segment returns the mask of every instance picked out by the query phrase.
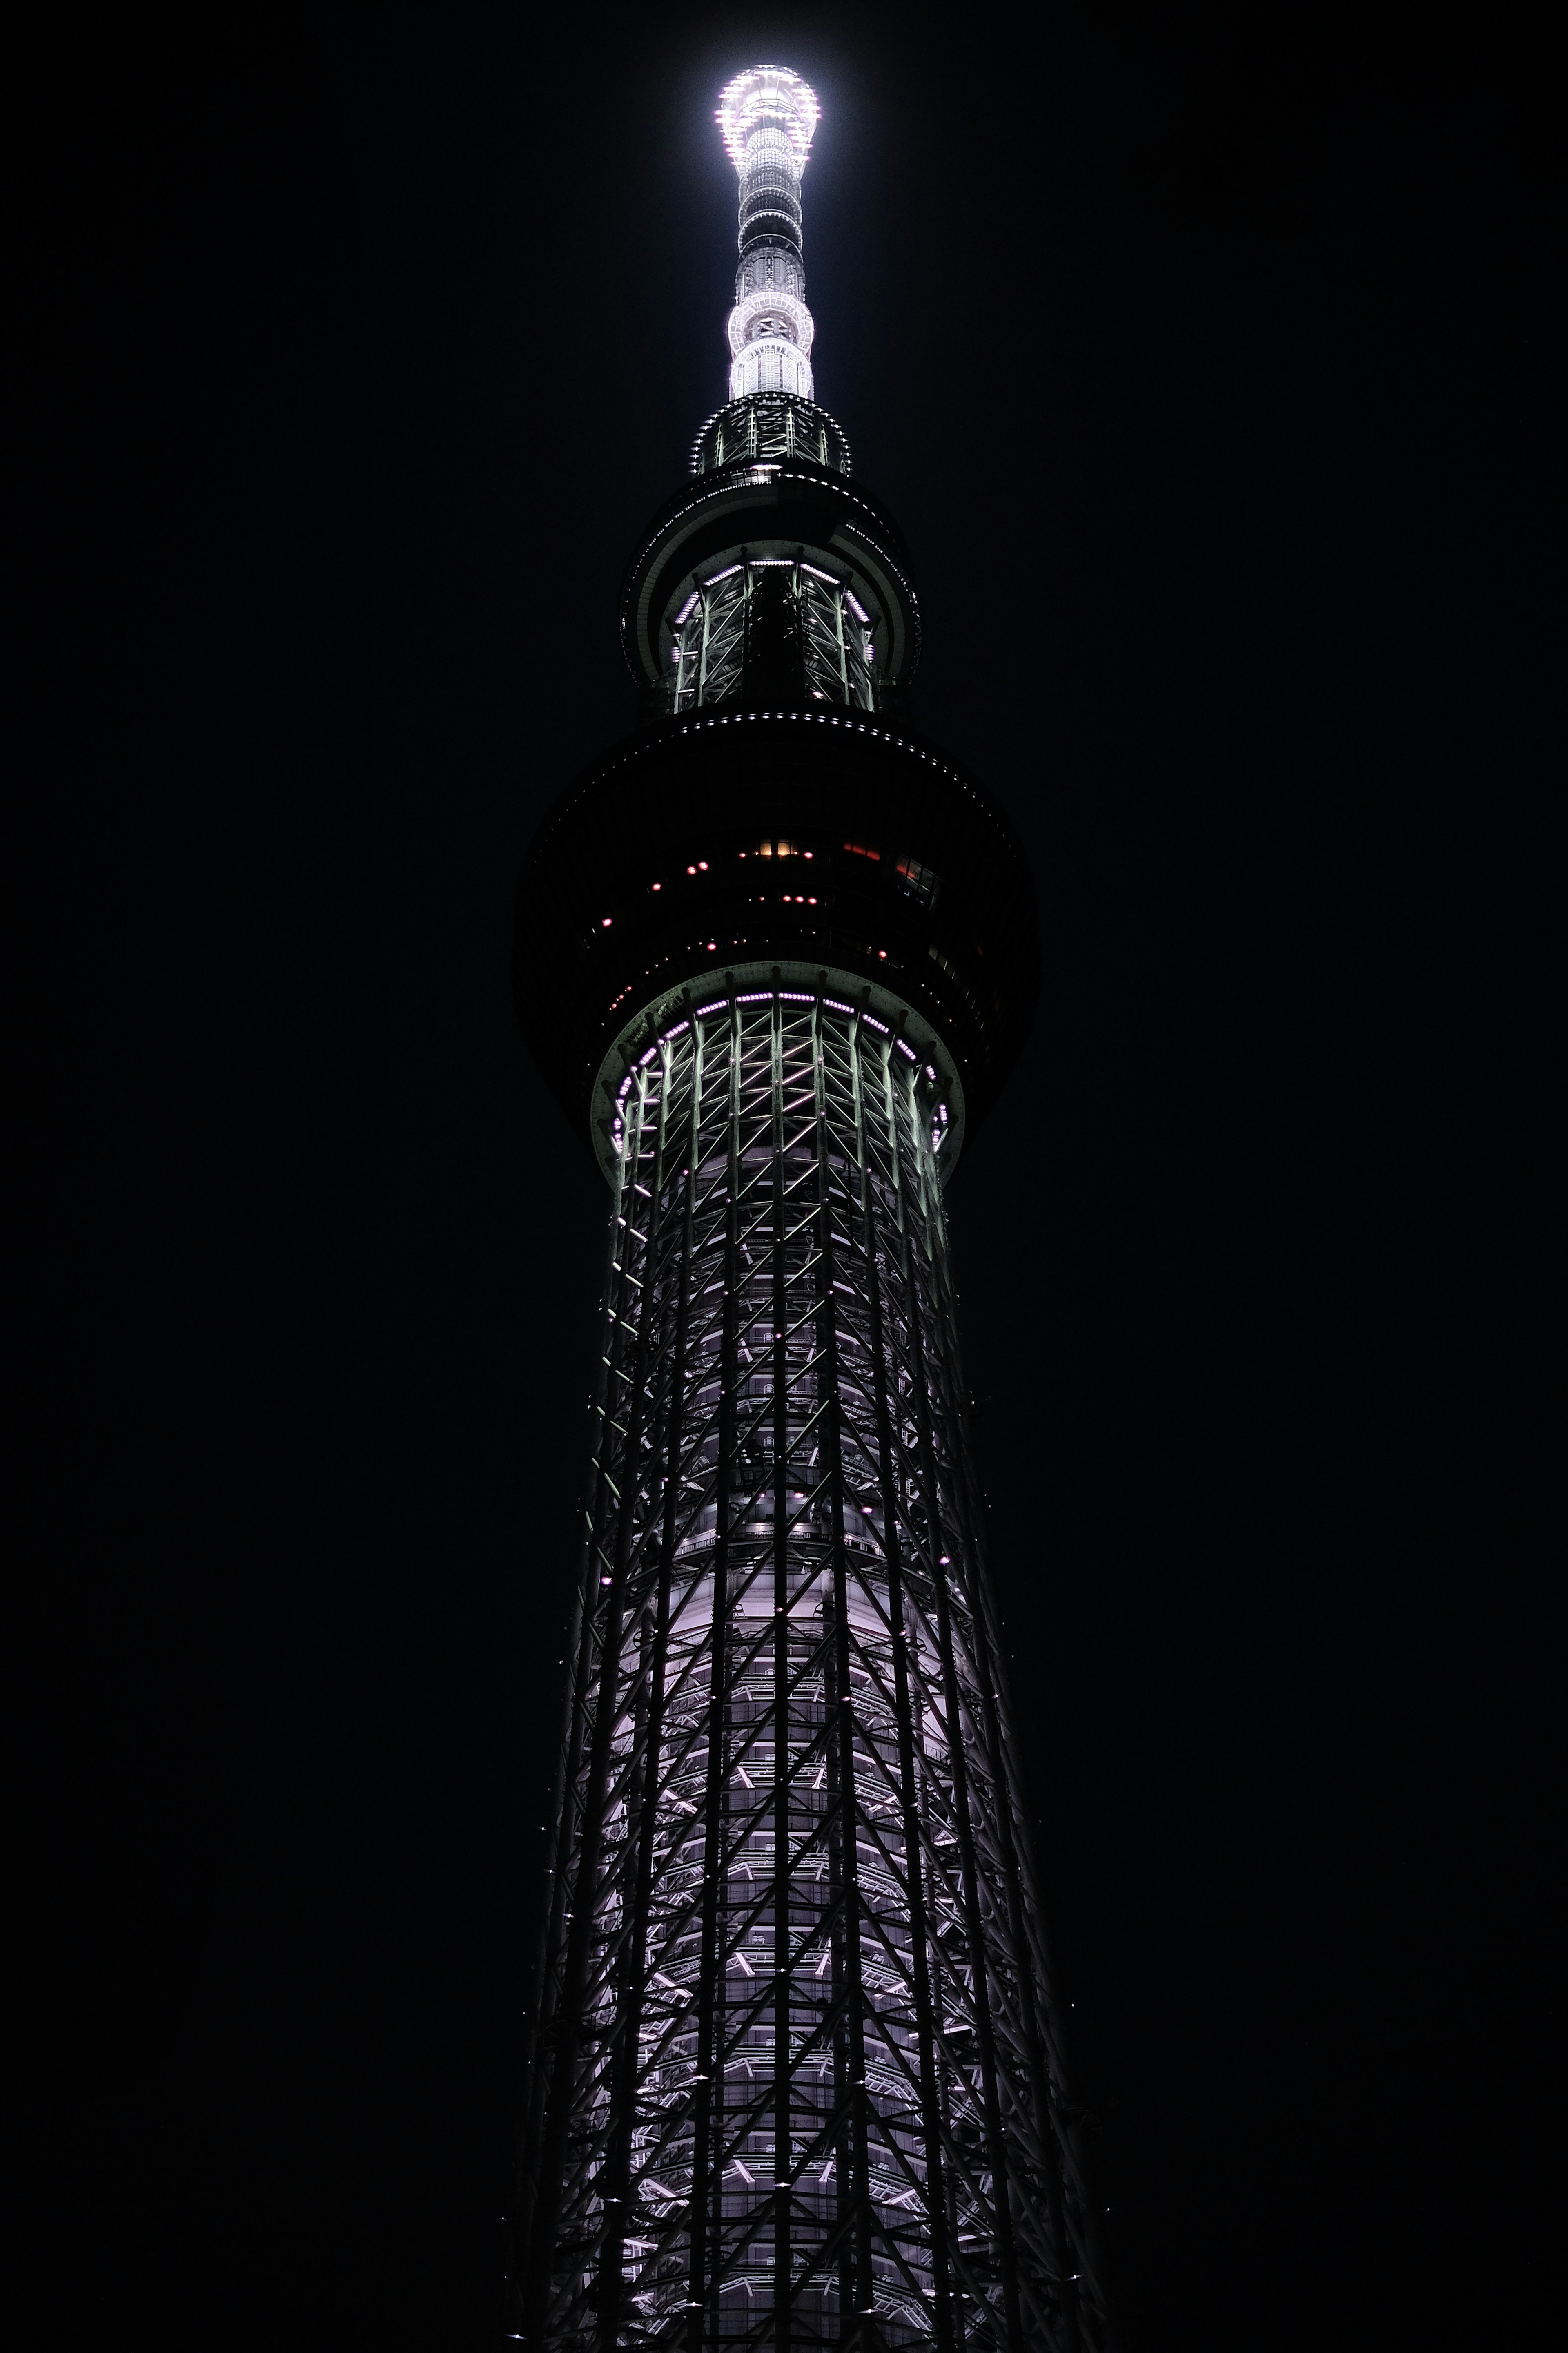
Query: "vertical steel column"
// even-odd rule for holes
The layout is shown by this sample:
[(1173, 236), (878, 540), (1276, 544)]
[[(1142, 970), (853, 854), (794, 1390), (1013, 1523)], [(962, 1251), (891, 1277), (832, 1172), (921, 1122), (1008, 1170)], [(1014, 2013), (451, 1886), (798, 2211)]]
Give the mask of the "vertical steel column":
[(866, 2068), (854, 1705), (850, 1675), (842, 1433), (842, 1384), (837, 1300), (837, 1240), (833, 1230), (831, 1156), (828, 1147), (826, 1089), (819, 1008), (816, 1064), (819, 1291), (824, 1377), (831, 1404), (825, 1424), (830, 1449), (827, 1470), (832, 1530), (833, 1683), (828, 1725), (837, 1766), (843, 1982), (843, 2025), (835, 2045), (843, 2050), (848, 2082), (837, 2088), (840, 2109), (847, 2107), (851, 2180), (840, 2188), (841, 2203), (848, 2197), (854, 2268), (849, 2288), (857, 2327), (840, 2334), (859, 2341), (861, 2322), (873, 2309), (870, 2240), (871, 2223), (866, 2108)]
[(705, 588), (700, 592), (701, 636), (699, 660), (699, 676), (697, 699), (700, 704), (706, 699), (711, 598)]
[[(892, 1459), (892, 1417), (888, 1390), (889, 1354), (883, 1322), (884, 1247), (879, 1240), (875, 1198), (866, 1164), (863, 1123), (860, 1135), (866, 1282), (871, 1327), (879, 1478), (887, 1511), (886, 1544), (901, 1795), (901, 1820), (910, 1926), (911, 1974), (920, 2067), (920, 2096), (925, 2154), (925, 2205), (931, 2231), (935, 2334), (939, 2353), (949, 2353), (953, 2342), (952, 2299), (948, 2263), (947, 2223), (931, 1992), (923, 1862), (921, 1848), (900, 1535), (902, 1503)], [(894, 1208), (900, 1237), (905, 1227), (890, 1049), (880, 1050), (880, 1077), (887, 1123)], [(855, 1067), (858, 1092), (861, 1084), (862, 1055)]]
[[(559, 1998), (552, 2025), (557, 2025), (551, 2080), (563, 2092), (574, 2074), (592, 1927), (602, 1822), (602, 1808), (618, 1657), (616, 1593), (612, 1588), (609, 1608), (603, 1612), (598, 1686), (573, 1879), (574, 1909), (564, 1912), (565, 1888), (558, 1890), (562, 1924), (571, 1921)], [(605, 1385), (592, 1482), (594, 1501), (583, 1579), (583, 1621), (574, 1715), (574, 1746), (582, 1753), (583, 1707), (590, 1676), (594, 1627), (601, 1613), (594, 1607), (594, 1575), (603, 1554), (600, 1514), (609, 1480), (605, 1465), (616, 1424), (615, 1374), (626, 1353), (626, 1320), (617, 1313), (614, 1227), (608, 1287), (611, 1326), (605, 1357)], [(565, 2140), (571, 2112), (569, 2101), (560, 2096), (546, 2101), (540, 2171), (542, 2192), (532, 2219), (528, 2284), (525, 2295), (525, 2327), (531, 2339), (542, 2334), (547, 2317), (554, 2238), (563, 2182)], [(624, 1166), (617, 1193), (625, 1195)], [(568, 1835), (563, 1814), (563, 1840)]]
[(713, 2165), (714, 2106), (719, 2108), (719, 2137), (722, 2139), (723, 2072), (718, 2064), (718, 2016), (722, 2007), (723, 1981), (718, 1957), (719, 1925), (727, 1893), (722, 1867), (727, 1790), (728, 1578), (734, 1462), (738, 1263), (738, 1141), (741, 1049), (739, 1008), (730, 1007), (729, 1118), (725, 1144), (728, 1176), (724, 1226), (716, 1525), (711, 1572), (710, 1679), (704, 1833), (704, 1876), (694, 2122), (689, 2307), (692, 2346), (700, 2343), (703, 2314), (716, 2336), (720, 2282), (709, 2257), (721, 2207), (721, 2174)]
[[(673, 1355), (668, 1384), (669, 1420), (665, 1459), (663, 1506), (659, 1524), (658, 1628), (654, 1657), (655, 1694), (650, 1720), (650, 1769), (660, 1790), (664, 1780), (663, 1748), (672, 1585), (675, 1560), (680, 1472), (685, 1436), (685, 1382), (692, 1278), (699, 1109), (697, 1098), (701, 1076), (700, 1049), (694, 1050), (693, 1097), (684, 1140), (689, 1163), (682, 1174), (682, 1209)], [(639, 1898), (646, 1921), (651, 1898), (654, 1846), (658, 1825), (657, 1806), (649, 1809), (643, 1857), (639, 1861)], [(672, 1080), (672, 1059), (667, 1043), (663, 1063), (668, 1092)], [(647, 1957), (646, 1947), (636, 1958), (646, 1971)], [(647, 1893), (641, 1888), (642, 1873), (647, 1872)]]
[[(1024, 2340), (1007, 2187), (1008, 2168), (998, 2100), (985, 1938), (980, 1912), (974, 1848), (975, 1825), (966, 1762), (964, 1723), (953, 1646), (947, 1562), (939, 1554), (932, 1569), (946, 1733), (958, 1834), (963, 1897), (970, 1947), (986, 2133), (992, 2170), (993, 2194), (1009, 2344), (1021, 2347)], [(942, 1525), (941, 1496), (932, 1440), (930, 1392), (923, 1349), (916, 1353), (915, 1401), (930, 1525), (939, 1535)], [(940, 1196), (931, 1200), (928, 1192), (925, 1221), (928, 1237), (941, 1214)], [(911, 1293), (915, 1293), (913, 1262), (910, 1266)]]
[[(645, 1845), (650, 1853), (654, 1817), (647, 1755), (651, 1714), (648, 1673), (653, 1636), (644, 1613), (633, 1704), (632, 1795), (637, 1801), (635, 1850), (638, 1859), (629, 1921), (623, 1935), (616, 2019), (611, 2035), (611, 2147), (605, 2174), (606, 2225), (598, 2285), (600, 2353), (612, 2353), (621, 2329), (625, 2235), (644, 1984), (642, 1955), (646, 1940), (647, 1886), (641, 1862)], [(669, 1099), (668, 1086), (659, 1087), (648, 1219), (642, 1256), (644, 1303), (638, 1320), (634, 1387), (617, 1533), (613, 1605), (619, 1609), (634, 1542), (641, 1475), (638, 1455), (650, 1371), (648, 1360), (656, 1260), (659, 1246)], [(644, 1082), (636, 1087), (637, 1120), (623, 1166), (641, 1168), (648, 1090)], [(629, 1257), (633, 1228), (628, 1219), (622, 1243)], [(627, 1841), (630, 1845), (635, 1823), (628, 1802)]]
[[(1041, 2010), (1047, 1977), (1025, 1915), (1016, 1818), (1019, 1810), (1000, 1705), (1003, 1674), (1000, 1630), (984, 1557), (983, 1533), (972, 1451), (964, 1450), (955, 1498), (964, 1527), (965, 1547), (976, 1564), (975, 1605), (989, 1654), (979, 1694), (985, 1748), (994, 1798), (1002, 1883), (1015, 1963), (1018, 1971), (1017, 2007), (1034, 2100), (1034, 2125), (1051, 2239), (1056, 2301), (1065, 2308), (1074, 2302), (1065, 2253), (1063, 2158), (1057, 2096), (1047, 2073), (1042, 2043)], [(957, 1341), (955, 1303), (945, 1283), (943, 1329), (949, 1388), (955, 1399), (964, 1393)]]
[(772, 1155), (773, 1572), (773, 2337), (779, 2353), (788, 2353), (792, 2325), (792, 2202), (791, 1936), (792, 1845), (789, 1800), (790, 1636), (788, 1470), (789, 1387), (787, 1352), (786, 1195), (784, 1179), (784, 1008), (775, 997), (770, 1009)]

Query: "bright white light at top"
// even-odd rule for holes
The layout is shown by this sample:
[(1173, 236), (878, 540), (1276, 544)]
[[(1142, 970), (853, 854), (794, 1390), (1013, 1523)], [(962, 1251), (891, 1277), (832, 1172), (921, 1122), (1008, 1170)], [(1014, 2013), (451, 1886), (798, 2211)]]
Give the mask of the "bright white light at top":
[(716, 114), (731, 160), (740, 169), (749, 134), (764, 122), (780, 127), (788, 137), (798, 169), (804, 167), (820, 113), (819, 102), (809, 86), (790, 69), (763, 64), (739, 75), (723, 90)]

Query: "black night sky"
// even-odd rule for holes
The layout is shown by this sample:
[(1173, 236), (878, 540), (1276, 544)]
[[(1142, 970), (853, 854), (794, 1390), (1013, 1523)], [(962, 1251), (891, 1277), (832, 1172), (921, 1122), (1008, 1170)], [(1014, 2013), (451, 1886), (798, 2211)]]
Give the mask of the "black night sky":
[(27, 1958), (11, 2037), (28, 2075), (37, 2345), (479, 2349), (491, 2343), (600, 1279), (605, 1193), (516, 1039), (508, 986), (512, 887), (525, 841), (572, 772), (636, 719), (613, 628), (621, 565), (722, 393), (736, 186), (710, 120), (721, 82), (763, 58), (803, 71), (825, 106), (804, 197), (819, 391), (913, 545), (929, 629), (914, 717), (990, 782), (1027, 840), (1043, 906), (1046, 984), (1031, 1050), (950, 1194), (993, 1535), (1128, 2353), (1543, 2344), (1537, 2267), (1563, 2226), (1538, 2147), (1549, 1687), (1524, 1486), (1531, 1415), (1503, 1409), (1527, 1304), (1483, 1139), (1521, 1173), (1531, 1156), (1490, 960), (1545, 774), (1525, 714), (1542, 667), (1558, 142), (1533, 58), (1495, 16), (1066, 2), (1041, 9), (250, 9), (67, 18), (26, 132), (39, 425), (21, 473), (34, 522), (19, 649), (39, 709), (26, 1057), (22, 1378), (10, 1419), (38, 1486), (16, 1942)]

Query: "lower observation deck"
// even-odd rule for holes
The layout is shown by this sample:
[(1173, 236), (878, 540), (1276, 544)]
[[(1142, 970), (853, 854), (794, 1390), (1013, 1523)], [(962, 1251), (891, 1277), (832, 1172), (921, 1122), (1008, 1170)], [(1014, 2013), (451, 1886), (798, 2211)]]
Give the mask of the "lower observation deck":
[(624, 740), (563, 793), (531, 844), (520, 883), (515, 978), (520, 1022), (538, 1060), (572, 1122), (605, 1158), (620, 1069), (678, 1013), (682, 992), (763, 985), (773, 968), (886, 994), (914, 1016), (911, 1036), (927, 1040), (973, 1131), (1016, 1060), (1032, 1017), (1039, 981), (1035, 893), (1021, 843), (986, 789), (930, 742), (847, 712), (734, 710), (667, 720)]

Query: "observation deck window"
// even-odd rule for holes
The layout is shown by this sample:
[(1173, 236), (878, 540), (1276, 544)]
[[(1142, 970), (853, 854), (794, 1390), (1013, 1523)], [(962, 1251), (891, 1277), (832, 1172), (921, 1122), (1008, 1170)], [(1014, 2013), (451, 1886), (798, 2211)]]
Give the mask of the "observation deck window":
[[(729, 702), (742, 691), (748, 664), (764, 650), (758, 632), (767, 632), (767, 653), (775, 658), (784, 644), (799, 663), (802, 695), (856, 710), (876, 710), (875, 641), (869, 623), (855, 618), (855, 600), (846, 583), (815, 565), (793, 558), (763, 557), (728, 566), (698, 586), (684, 601), (672, 629), (670, 706), (677, 712)], [(759, 605), (759, 581), (769, 581), (766, 605)]]

